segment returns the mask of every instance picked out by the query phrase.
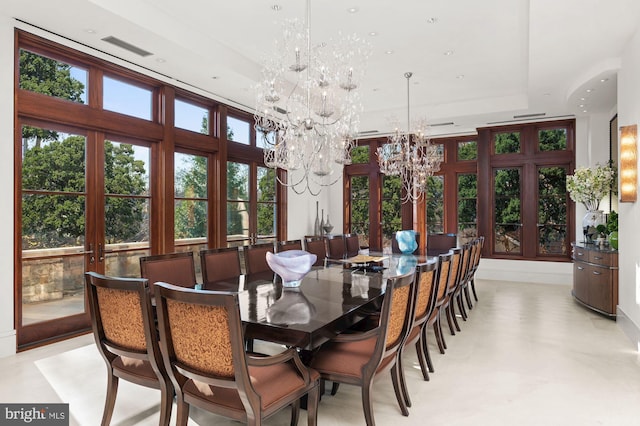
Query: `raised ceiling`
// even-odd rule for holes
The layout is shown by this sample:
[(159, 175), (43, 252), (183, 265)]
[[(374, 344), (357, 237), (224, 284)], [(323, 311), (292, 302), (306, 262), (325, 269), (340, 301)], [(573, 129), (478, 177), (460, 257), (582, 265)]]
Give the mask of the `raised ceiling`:
[[(640, 0), (398, 0), (391, 2), (387, 0), (316, 1), (311, 2), (311, 30), (314, 43), (329, 42), (340, 34), (356, 34), (368, 39), (372, 49), (361, 91), (364, 109), (359, 130), (385, 133), (391, 130), (391, 117), (406, 117), (406, 71), (413, 72), (411, 91), (411, 117), (426, 117), (432, 127), (432, 134), (472, 133), (477, 127), (533, 119), (578, 116), (615, 111), (616, 79), (622, 48), (638, 28), (640, 21)], [(255, 96), (254, 87), (260, 75), (262, 61), (273, 49), (273, 42), (280, 34), (283, 19), (306, 16), (306, 2), (301, 0), (242, 0), (224, 1), (198, 0), (4, 0), (0, 15), (17, 19), (17, 26), (37, 33), (48, 32), (85, 46), (81, 49), (136, 65), (144, 72), (249, 111), (253, 108)], [(152, 54), (141, 56), (102, 40), (111, 35)], [(273, 4), (280, 5), (280, 12), (273, 11)]]

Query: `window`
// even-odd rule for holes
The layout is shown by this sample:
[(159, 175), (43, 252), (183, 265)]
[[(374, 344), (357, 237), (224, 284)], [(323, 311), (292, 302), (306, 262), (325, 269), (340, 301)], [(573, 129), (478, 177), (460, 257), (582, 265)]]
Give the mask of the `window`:
[(227, 136), (229, 140), (243, 144), (250, 145), (250, 130), (251, 126), (249, 122), (247, 121), (230, 116), (227, 116)]
[(538, 135), (539, 151), (548, 151), (567, 150), (567, 128), (561, 128), (559, 129), (542, 129), (538, 131)]
[(276, 174), (274, 169), (263, 167), (257, 167), (257, 232), (259, 240), (270, 239), (275, 239), (277, 231), (277, 227), (276, 182)]
[(352, 149), (351, 153), (352, 163), (355, 164), (365, 164), (369, 162), (369, 145), (360, 145), (362, 146), (357, 146)]
[(243, 245), (244, 241), (249, 239), (249, 217), (250, 213), (249, 208), (249, 165), (235, 162), (227, 162), (227, 239), (230, 246), (239, 245)]
[(148, 89), (125, 82), (108, 76), (103, 76), (103, 108), (107, 110), (147, 120), (151, 120), (152, 112), (152, 105), (151, 101), (152, 95), (152, 91)]
[(67, 63), (30, 52), (28, 50), (20, 49), (20, 70), (19, 87), (22, 89), (79, 103), (83, 104), (87, 104), (87, 70), (71, 65)]
[(186, 244), (197, 242), (206, 243), (208, 224), (207, 200), (208, 196), (207, 181), (207, 158), (203, 156), (176, 153), (174, 163), (174, 178), (175, 204), (174, 237), (177, 245)]
[(567, 202), (566, 183), (567, 169), (564, 167), (539, 167), (538, 173), (538, 255), (566, 255), (568, 242), (566, 238), (568, 234), (567, 213)]
[(520, 153), (520, 132), (501, 132), (494, 135), (494, 154), (501, 154)]
[(428, 234), (445, 232), (444, 227), (444, 212), (445, 208), (444, 197), (444, 176), (440, 175), (441, 176), (430, 176), (427, 180), (426, 207), (426, 218), (427, 232)]
[(494, 195), (494, 219), (492, 228), (494, 231), (494, 252), (498, 253), (515, 254), (521, 254), (522, 225), (521, 208), (521, 170), (517, 168), (494, 170), (492, 186)]
[(458, 180), (457, 191), (458, 197), (457, 214), (458, 232), (460, 244), (464, 244), (474, 239), (477, 235), (477, 174), (458, 174), (457, 178)]
[(395, 232), (403, 229), (402, 224), (401, 211), (402, 207), (401, 200), (401, 178), (398, 176), (382, 176), (382, 217), (381, 221), (382, 229), (381, 233), (382, 237), (382, 248), (390, 248), (392, 244), (392, 239), (395, 238)]
[(207, 108), (196, 105), (192, 103), (176, 99), (175, 102), (175, 126), (184, 129), (205, 134), (209, 134), (209, 112)]
[(457, 157), (458, 161), (468, 161), (477, 159), (477, 141), (463, 141), (457, 143)]
[(370, 194), (369, 190), (370, 186), (368, 176), (349, 176), (350, 184), (350, 216), (349, 221), (351, 233), (355, 233), (359, 235), (361, 245), (368, 246), (369, 237), (369, 214)]

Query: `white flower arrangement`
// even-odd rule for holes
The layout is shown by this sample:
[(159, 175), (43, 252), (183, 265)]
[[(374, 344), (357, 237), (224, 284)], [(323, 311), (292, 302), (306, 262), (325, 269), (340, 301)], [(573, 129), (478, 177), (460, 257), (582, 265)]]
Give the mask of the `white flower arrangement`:
[(612, 167), (599, 165), (594, 168), (580, 167), (574, 170), (574, 174), (566, 176), (566, 187), (573, 201), (583, 204), (587, 210), (598, 210), (600, 202), (610, 191), (615, 191), (614, 185), (616, 180), (616, 172)]

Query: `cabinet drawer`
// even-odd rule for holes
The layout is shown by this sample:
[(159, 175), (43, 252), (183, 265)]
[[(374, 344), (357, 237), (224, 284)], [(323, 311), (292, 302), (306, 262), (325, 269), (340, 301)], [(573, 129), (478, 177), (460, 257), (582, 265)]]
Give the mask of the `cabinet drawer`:
[(588, 255), (588, 261), (591, 263), (608, 267), (613, 267), (617, 266), (617, 256), (611, 253), (607, 253), (596, 251), (590, 251), (584, 253)]
[(582, 261), (586, 262), (588, 261), (588, 257), (589, 251), (584, 249), (585, 248), (577, 247), (573, 247), (573, 258), (577, 261)]
[(591, 266), (586, 269), (589, 275), (589, 284), (588, 299), (591, 306), (601, 311), (611, 314), (615, 314), (615, 308), (613, 300), (612, 277), (612, 270), (606, 268)]

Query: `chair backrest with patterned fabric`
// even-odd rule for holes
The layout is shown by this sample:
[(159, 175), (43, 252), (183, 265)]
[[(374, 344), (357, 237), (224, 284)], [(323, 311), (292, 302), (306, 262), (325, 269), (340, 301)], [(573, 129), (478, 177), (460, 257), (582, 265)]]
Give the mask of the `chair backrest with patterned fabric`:
[(200, 251), (201, 267), (203, 280), (203, 284), (210, 284), (215, 282), (238, 277), (242, 274), (241, 269), (239, 247), (226, 247), (224, 248), (217, 248), (204, 250)]
[(386, 320), (385, 351), (385, 357), (389, 356), (390, 352), (397, 351), (409, 332), (410, 327), (412, 323), (413, 307), (415, 299), (415, 269), (408, 274), (390, 278), (387, 283), (387, 289), (385, 292), (385, 301), (388, 296), (386, 293), (391, 286), (393, 289), (390, 305), (388, 308), (388, 313), (384, 321), (381, 313), (381, 323)]
[(447, 288), (447, 292), (450, 293), (454, 291), (457, 285), (461, 269), (462, 259), (462, 248), (454, 248), (450, 251), (452, 254), (452, 258), (451, 267), (448, 280)]
[(417, 284), (416, 295), (417, 293), (414, 314), (414, 324), (421, 322), (429, 317), (435, 303), (437, 286), (435, 284), (438, 263), (434, 261), (416, 266), (416, 282)]
[(305, 238), (305, 250), (311, 253), (316, 254), (317, 259), (313, 266), (319, 266), (324, 265), (325, 259), (327, 255), (326, 248), (326, 242), (324, 237), (319, 237), (309, 236)]
[(196, 276), (193, 252), (180, 252), (176, 253), (164, 254), (140, 257), (140, 263), (141, 277), (148, 279), (150, 288), (153, 289), (154, 283), (159, 281), (166, 282), (179, 286), (193, 288), (196, 284)]
[(438, 268), (437, 281), (438, 289), (436, 301), (437, 305), (442, 303), (446, 297), (447, 291), (447, 286), (450, 273), (453, 255), (450, 251), (449, 253), (438, 255)]
[(271, 271), (266, 261), (266, 252), (274, 252), (274, 243), (259, 243), (257, 244), (249, 245), (244, 247), (245, 269), (245, 273), (250, 274)]

